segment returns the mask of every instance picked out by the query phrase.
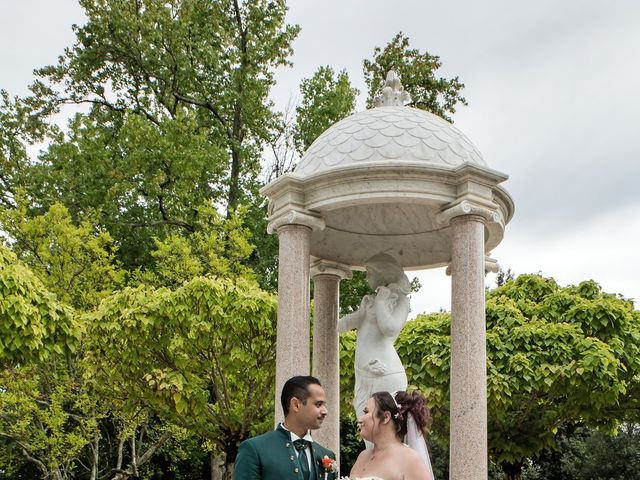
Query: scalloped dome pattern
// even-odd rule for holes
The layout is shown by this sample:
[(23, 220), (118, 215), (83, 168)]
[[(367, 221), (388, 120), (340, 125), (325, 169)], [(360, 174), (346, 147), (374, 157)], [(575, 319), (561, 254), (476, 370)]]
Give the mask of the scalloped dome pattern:
[(480, 153), (464, 134), (443, 119), (431, 113), (416, 108), (391, 106), (392, 107), (378, 107), (354, 114), (333, 125), (317, 138), (305, 153), (295, 171), (298, 175), (309, 176), (318, 172), (361, 162), (418, 161), (436, 165), (453, 167), (466, 163), (488, 166)]

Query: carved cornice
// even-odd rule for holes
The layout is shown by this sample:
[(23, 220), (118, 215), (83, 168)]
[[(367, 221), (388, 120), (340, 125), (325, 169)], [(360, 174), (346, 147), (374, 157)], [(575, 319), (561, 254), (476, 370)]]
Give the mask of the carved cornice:
[(319, 275), (330, 275), (339, 277), (340, 280), (345, 279), (352, 279), (352, 272), (349, 266), (341, 263), (329, 261), (322, 259), (316, 259), (311, 263), (310, 272), (310, 277), (313, 278)]
[(290, 210), (270, 220), (267, 227), (267, 232), (270, 234), (277, 232), (279, 228), (288, 225), (300, 225), (308, 227), (312, 230), (324, 230), (326, 225), (324, 220), (322, 217), (294, 210)]

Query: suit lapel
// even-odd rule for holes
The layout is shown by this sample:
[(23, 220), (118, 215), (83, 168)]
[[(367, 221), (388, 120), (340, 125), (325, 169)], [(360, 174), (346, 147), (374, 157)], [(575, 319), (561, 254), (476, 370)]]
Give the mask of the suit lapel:
[(283, 427), (281, 423), (280, 422), (276, 428), (276, 432), (277, 431), (286, 437), (286, 439), (290, 441), (291, 440), (291, 436), (290, 432)]
[[(275, 430), (280, 434), (281, 434), (286, 447), (288, 448), (289, 458), (290, 460), (295, 462), (295, 466), (298, 467), (298, 461), (297, 459), (298, 453), (293, 445), (291, 438), (291, 433), (279, 423)], [(310, 480), (316, 479), (315, 474), (314, 466), (312, 464), (310, 467), (311, 471), (310, 476)], [(296, 476), (296, 480), (303, 480), (302, 474), (299, 470)], [(311, 451), (312, 453), (312, 458), (315, 462), (315, 456), (312, 443)]]
[(312, 461), (313, 465), (311, 467), (311, 478), (319, 478), (320, 476), (320, 470), (318, 465), (319, 459), (315, 442), (312, 442), (311, 445)]
[[(314, 441), (311, 446), (312, 450), (312, 455), (314, 462), (315, 473), (315, 477), (319, 480), (324, 480), (325, 469), (322, 465), (322, 459), (324, 455), (320, 452), (327, 451), (322, 448)], [(338, 478), (336, 474), (332, 473), (328, 473), (327, 479), (332, 480)]]

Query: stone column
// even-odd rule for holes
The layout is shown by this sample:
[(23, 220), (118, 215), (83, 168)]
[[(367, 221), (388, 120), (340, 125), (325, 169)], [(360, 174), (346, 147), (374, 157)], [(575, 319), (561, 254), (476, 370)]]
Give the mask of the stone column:
[(340, 430), (339, 345), (339, 335), (337, 329), (337, 323), (339, 315), (339, 282), (344, 278), (351, 278), (352, 272), (347, 266), (317, 259), (311, 266), (311, 276), (314, 282), (314, 317), (312, 374), (321, 380), (323, 385), (327, 401), (328, 416), (325, 420), (322, 428), (312, 434), (315, 440), (335, 452), (339, 463)]
[(309, 279), (310, 257), (310, 238), (313, 228), (324, 228), (324, 223), (321, 219), (299, 212), (290, 212), (269, 223), (268, 232), (276, 231), (279, 239), (278, 304), (276, 359), (275, 404), (275, 424), (284, 419), (280, 398), (283, 384), (293, 375), (308, 375), (310, 370)]
[(485, 263), (484, 246), (484, 229), (485, 217), (473, 214), (460, 216), (451, 219), (450, 224), (452, 232), (452, 261), (451, 266), (452, 284), (451, 329), (450, 438), (450, 480), (479, 480), (488, 478), (487, 431), (486, 353), (485, 293), (484, 288)]

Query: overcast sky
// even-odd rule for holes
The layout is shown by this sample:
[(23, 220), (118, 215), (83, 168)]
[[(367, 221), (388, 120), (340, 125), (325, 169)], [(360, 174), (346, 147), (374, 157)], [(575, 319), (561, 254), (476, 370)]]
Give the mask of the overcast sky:
[[(346, 69), (356, 87), (363, 93), (357, 109), (363, 109), (365, 88), (362, 72), (362, 59), (371, 57), (375, 46), (383, 46), (400, 30), (410, 38), (413, 47), (441, 57), (441, 76), (460, 76), (469, 105), (460, 109), (453, 117), (455, 124), (479, 149), (490, 166), (511, 176), (504, 185), (515, 200), (516, 212), (501, 244), (492, 254), (505, 270), (508, 266), (517, 274), (536, 271), (555, 278), (562, 286), (590, 278), (599, 282), (605, 290), (640, 300), (640, 121), (640, 3), (636, 0), (575, 0), (526, 2), (509, 0), (459, 1), (291, 0), (288, 20), (303, 28), (294, 45), (293, 68), (279, 71), (273, 97), (279, 107), (296, 97), (299, 80), (311, 76), (319, 65), (330, 65), (337, 70)], [(13, 94), (26, 94), (34, 68), (55, 62), (64, 47), (74, 43), (70, 24), (83, 22), (82, 10), (73, 0), (0, 0), (0, 86)], [(414, 313), (450, 308), (450, 279), (439, 269), (418, 274), (424, 288), (411, 300)]]

